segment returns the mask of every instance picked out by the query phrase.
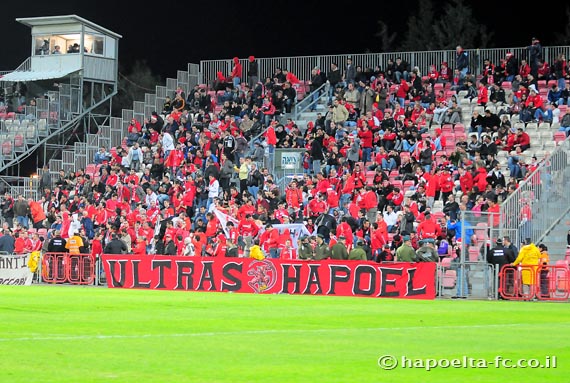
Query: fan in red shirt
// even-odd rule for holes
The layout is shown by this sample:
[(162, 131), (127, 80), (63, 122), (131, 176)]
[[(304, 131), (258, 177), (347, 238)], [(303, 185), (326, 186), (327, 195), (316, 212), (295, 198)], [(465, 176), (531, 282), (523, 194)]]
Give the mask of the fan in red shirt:
[(435, 65), (433, 64), (432, 63), (429, 67), (427, 75), (428, 79), (428, 80), (432, 85), (436, 83), (439, 77), (439, 73), (437, 70)]
[(489, 95), (488, 91), (487, 84), (484, 80), (481, 80), (480, 83), (478, 90), (477, 101), (478, 105), (482, 106), (486, 106), (489, 100)]
[(296, 250), (292, 245), (291, 240), (292, 239), (288, 238), (279, 246), (280, 252), (280, 259), (286, 260), (297, 259), (297, 254)]
[(341, 222), (337, 227), (336, 233), (336, 237), (344, 236), (346, 239), (346, 247), (348, 248), (352, 246), (353, 242), (353, 232), (351, 227), (346, 220), (346, 218), (342, 218)]
[(451, 77), (451, 71), (449, 67), (448, 68), (448, 63), (444, 61), (441, 64), (440, 70), (439, 77), (440, 82), (449, 82)]
[(452, 194), (454, 186), (455, 186), (454, 181), (449, 168), (445, 167), (444, 166), (442, 174), (440, 176), (440, 187), (443, 198), (443, 201), (447, 201), (450, 194)]
[(278, 230), (274, 228), (272, 224), (267, 224), (264, 231), (259, 238), (260, 246), (265, 250), (267, 254), (271, 254), (274, 255), (270, 258), (276, 258), (278, 246), (279, 246), (280, 235)]
[(318, 198), (313, 198), (308, 204), (309, 217), (315, 218), (322, 214), (326, 213), (328, 210), (328, 205), (324, 198), (327, 197), (323, 194), (318, 194)]
[(240, 220), (238, 224), (237, 230), (243, 236), (249, 236), (253, 237), (257, 236), (259, 229), (254, 220), (252, 215), (250, 214), (246, 214), (245, 218)]
[(463, 194), (466, 194), (470, 192), (473, 186), (473, 177), (470, 171), (462, 167), (461, 166), (458, 170), (459, 174), (459, 180), (461, 189)]
[(416, 230), (419, 238), (422, 239), (428, 238), (435, 239), (441, 234), (441, 226), (433, 220), (429, 211), (424, 212), (425, 220), (419, 224)]
[(395, 206), (401, 206), (402, 203), (404, 199), (404, 194), (398, 187), (394, 187), (392, 191), (386, 196), (386, 200), (390, 202)]
[(514, 148), (520, 147), (521, 151), (524, 151), (530, 148), (530, 137), (528, 133), (524, 132), (522, 128), (518, 128), (517, 132), (517, 136), (515, 140)]

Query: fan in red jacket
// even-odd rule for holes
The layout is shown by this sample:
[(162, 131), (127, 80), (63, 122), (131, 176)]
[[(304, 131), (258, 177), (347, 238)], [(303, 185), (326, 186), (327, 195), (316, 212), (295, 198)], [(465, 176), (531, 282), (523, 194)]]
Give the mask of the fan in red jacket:
[(347, 248), (353, 245), (353, 232), (351, 227), (347, 222), (345, 218), (343, 218), (341, 223), (337, 226), (336, 235), (337, 239), (340, 236), (344, 236), (346, 239), (346, 244)]
[(488, 90), (486, 85), (488, 85), (483, 81), (481, 81), (478, 90), (477, 101), (478, 105), (484, 106), (488, 103), (489, 99)]
[(443, 201), (447, 201), (448, 196), (453, 192), (454, 182), (453, 178), (448, 168), (444, 168), (442, 173), (440, 177), (440, 188), (443, 195)]
[(328, 206), (326, 201), (325, 200), (325, 194), (320, 194), (319, 193), (317, 197), (312, 199), (308, 204), (308, 208), (309, 216), (315, 218), (328, 211)]
[(528, 133), (524, 132), (522, 128), (518, 128), (517, 132), (517, 136), (515, 140), (514, 148), (520, 147), (521, 151), (523, 151), (530, 148), (530, 137)]
[(473, 178), (473, 181), (474, 185), (478, 187), (479, 192), (483, 192), (486, 190), (487, 184), (487, 171), (485, 167), (480, 167), (476, 170), (476, 174)]
[(271, 249), (277, 249), (279, 244), (280, 236), (279, 231), (270, 224), (267, 224), (265, 230), (261, 235), (259, 239), (260, 244), (263, 249), (269, 254)]
[(275, 121), (272, 121), (270, 125), (264, 134), (267, 144), (275, 146), (277, 143), (277, 139), (275, 130), (274, 126), (279, 122), (274, 120)]
[(247, 214), (244, 219), (243, 219), (239, 221), (237, 229), (239, 233), (244, 236), (249, 236), (253, 237), (257, 236), (259, 229), (253, 218), (251, 214)]
[(391, 192), (386, 196), (386, 200), (390, 202), (395, 206), (401, 206), (402, 203), (404, 199), (404, 194), (398, 187), (394, 187), (393, 191)]
[(422, 239), (428, 238), (435, 239), (441, 234), (441, 226), (433, 220), (429, 211), (424, 212), (425, 220), (419, 224), (416, 230), (419, 238)]
[(287, 204), (295, 211), (298, 211), (303, 203), (303, 197), (301, 189), (297, 188), (297, 181), (292, 181), (289, 186), (286, 190), (285, 194)]
[[(234, 65), (233, 65), (231, 73), (229, 77), (233, 79), (237, 78), (238, 80), (237, 84), (239, 84), (239, 82), (242, 76), (242, 66), (240, 62), (238, 57), (234, 57), (233, 60)], [(235, 79), (234, 81), (234, 87), (236, 84)]]
[(437, 81), (439, 77), (439, 73), (437, 70), (435, 65), (433, 64), (432, 63), (429, 67), (427, 75), (428, 79), (428, 80), (432, 85)]
[(460, 167), (458, 171), (459, 173), (459, 179), (461, 190), (463, 194), (466, 194), (470, 192), (473, 186), (473, 177), (470, 171), (469, 171), (462, 167)]

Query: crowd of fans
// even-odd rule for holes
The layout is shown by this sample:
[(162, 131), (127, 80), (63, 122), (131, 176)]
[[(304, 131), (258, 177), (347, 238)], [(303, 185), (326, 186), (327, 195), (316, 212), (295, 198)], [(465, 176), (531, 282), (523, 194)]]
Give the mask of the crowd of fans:
[[(407, 244), (415, 250), (426, 246), (436, 249), (416, 259), (438, 260), (434, 253), (447, 256), (459, 241), (474, 242), (475, 238), (462, 238), (459, 216), (462, 211), (498, 213), (500, 203), (516, 190), (518, 184), (540, 164), (536, 157), (526, 161), (525, 153), (532, 144), (527, 133), (510, 122), (513, 115), (524, 121), (559, 123), (561, 130), (570, 131), (570, 119), (560, 118), (559, 105), (570, 103), (569, 70), (563, 54), (552, 66), (543, 61), (539, 42), (534, 38), (527, 57), (519, 60), (509, 53), (497, 66), (486, 60), (482, 73), (469, 73), (469, 55), (458, 45), (455, 68), (432, 65), (426, 75), (397, 57), (385, 67), (364, 68), (347, 59), (343, 66), (333, 63), (328, 71), (315, 67), (305, 82), (286, 70), (277, 69), (260, 82), (256, 57), (250, 56), (248, 67), (242, 69), (238, 59), (227, 76), (220, 72), (212, 85), (198, 85), (187, 94), (180, 88), (167, 98), (162, 111), (154, 112), (142, 121), (132, 120), (121, 148), (100, 148), (88, 169), (78, 169), (52, 179), (46, 165), (40, 184), (40, 198), (37, 202), (5, 194), (0, 205), (4, 219), (3, 234), (16, 240), (0, 239), (0, 251), (21, 253), (42, 248), (49, 251), (68, 251), (97, 254), (102, 252), (202, 256), (242, 256), (313, 259), (323, 258), (393, 260), (396, 252), (401, 260), (411, 259), (409, 251), (396, 251)], [(282, 193), (272, 174), (274, 148), (303, 148), (303, 176), (293, 178)], [(323, 83), (328, 109), (301, 128), (290, 117), (291, 108), (299, 101), (296, 89), (307, 86), (309, 99), (317, 101), (321, 95), (315, 92)], [(445, 124), (460, 126), (465, 119), (461, 99), (475, 100), (484, 112), (473, 111), (465, 136), (456, 136), (456, 144), (450, 148), (441, 127)], [(274, 224), (304, 223), (311, 236), (301, 236), (295, 245), (292, 231), (276, 230)], [(545, 97), (538, 93), (538, 80), (556, 80)], [(501, 149), (509, 153), (506, 170), (496, 158)], [(436, 217), (434, 204), (441, 199), (443, 216)], [(393, 181), (412, 182), (407, 191)]]

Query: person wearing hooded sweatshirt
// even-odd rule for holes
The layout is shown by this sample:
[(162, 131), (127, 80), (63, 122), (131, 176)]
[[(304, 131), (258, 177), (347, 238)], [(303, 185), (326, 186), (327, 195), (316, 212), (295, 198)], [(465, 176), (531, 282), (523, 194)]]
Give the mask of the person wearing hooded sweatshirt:
[(259, 80), (258, 73), (258, 63), (253, 55), (251, 55), (248, 59), (249, 64), (248, 65), (247, 75), (248, 77), (248, 84), (250, 88), (251, 89), (255, 89), (254, 88)]
[(238, 57), (234, 57), (233, 60), (234, 65), (233, 65), (230, 77), (232, 80), (234, 88), (239, 88), (241, 80), (242, 72), (242, 66), (240, 62)]

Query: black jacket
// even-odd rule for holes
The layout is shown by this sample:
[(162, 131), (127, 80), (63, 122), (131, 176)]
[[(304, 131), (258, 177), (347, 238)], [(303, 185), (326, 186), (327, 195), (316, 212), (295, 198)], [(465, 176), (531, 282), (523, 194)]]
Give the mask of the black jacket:
[(247, 74), (248, 77), (254, 76), (258, 76), (258, 62), (255, 60), (251, 62), (249, 62)]
[(310, 152), (312, 160), (319, 160), (323, 161), (324, 160), (323, 149), (319, 141), (315, 139), (314, 139), (311, 144), (311, 148)]
[(104, 249), (104, 253), (109, 254), (119, 254), (126, 253), (127, 251), (127, 247), (125, 243), (121, 240), (117, 238), (116, 239), (112, 239), (105, 247)]
[(251, 173), (248, 177), (248, 185), (246, 186), (252, 186), (263, 187), (264, 181), (264, 176), (260, 173), (258, 169), (255, 170), (255, 171)]
[(487, 262), (494, 265), (501, 267), (504, 265), (512, 263), (516, 258), (512, 249), (506, 248), (502, 245), (497, 245), (488, 252), (487, 253)]
[(56, 236), (51, 239), (48, 244), (47, 251), (50, 252), (60, 253), (67, 252), (66, 245), (66, 240), (64, 239), (60, 236)]

